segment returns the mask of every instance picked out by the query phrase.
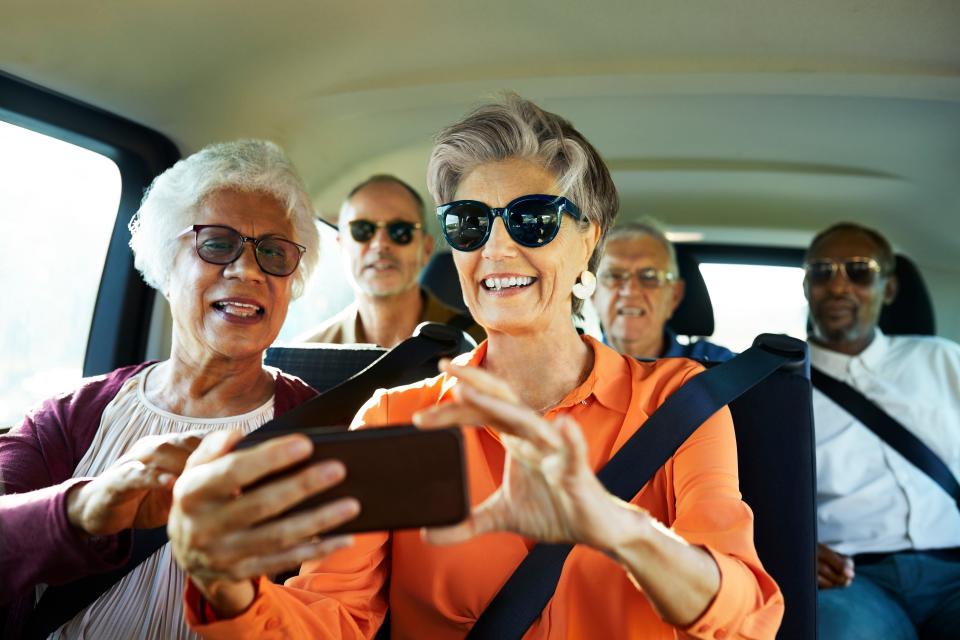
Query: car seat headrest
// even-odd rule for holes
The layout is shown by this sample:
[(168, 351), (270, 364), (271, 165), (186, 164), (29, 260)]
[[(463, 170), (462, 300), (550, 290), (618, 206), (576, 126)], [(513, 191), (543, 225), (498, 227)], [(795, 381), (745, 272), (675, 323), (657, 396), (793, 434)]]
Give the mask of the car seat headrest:
[(713, 309), (708, 290), (699, 268), (699, 263), (692, 255), (678, 250), (677, 255), (679, 276), (685, 281), (685, 296), (667, 324), (679, 335), (707, 337), (713, 335), (715, 327)]
[(935, 335), (935, 317), (931, 298), (922, 276), (915, 264), (905, 256), (897, 254), (895, 271), (898, 281), (898, 292), (893, 302), (883, 308), (878, 325), (886, 335)]
[(448, 306), (464, 313), (469, 313), (464, 303), (459, 280), (451, 252), (440, 252), (432, 255), (427, 265), (420, 275), (420, 284), (442, 302)]

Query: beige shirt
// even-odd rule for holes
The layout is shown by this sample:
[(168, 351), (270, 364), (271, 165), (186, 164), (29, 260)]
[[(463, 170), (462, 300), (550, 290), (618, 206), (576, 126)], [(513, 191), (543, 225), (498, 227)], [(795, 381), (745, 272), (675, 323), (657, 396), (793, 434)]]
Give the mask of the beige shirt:
[[(354, 302), (343, 310), (323, 323), (314, 334), (302, 341), (324, 343), (345, 344), (370, 343), (364, 330), (357, 302)], [(459, 311), (446, 305), (425, 289), (421, 289), (424, 304), (420, 322), (429, 322), (448, 323), (455, 318), (466, 315)], [(474, 339), (478, 343), (486, 339), (486, 334), (482, 328), (471, 320), (467, 326), (457, 325)]]

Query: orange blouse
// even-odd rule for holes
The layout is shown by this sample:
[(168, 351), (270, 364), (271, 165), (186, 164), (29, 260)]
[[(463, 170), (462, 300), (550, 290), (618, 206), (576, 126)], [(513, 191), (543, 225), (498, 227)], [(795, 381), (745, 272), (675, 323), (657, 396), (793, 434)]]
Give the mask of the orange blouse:
[[(729, 411), (725, 407), (701, 426), (632, 500), (691, 544), (701, 545), (717, 561), (721, 576), (719, 593), (699, 619), (682, 631), (663, 622), (622, 567), (602, 553), (584, 546), (576, 546), (566, 560), (554, 597), (526, 635), (526, 639), (723, 637), (774, 638), (785, 608), (780, 590), (760, 564), (752, 539), (753, 515), (739, 493), (735, 436)], [(417, 530), (357, 535), (353, 547), (302, 566), (300, 575), (279, 586), (261, 577), (256, 598), (246, 612), (234, 618), (200, 625), (198, 593), (190, 582), (186, 596), (188, 622), (198, 632), (210, 638), (273, 637), (322, 638), (372, 638), (390, 605), (392, 638), (462, 638), (535, 542), (510, 533), (489, 533), (460, 545), (441, 547), (423, 543)], [(590, 338), (584, 338), (595, 351), (595, 365), (588, 378), (545, 416), (570, 415), (582, 426), (594, 470), (600, 468), (666, 398), (703, 367), (686, 359), (665, 359), (650, 363), (624, 356)], [(378, 391), (359, 413), (354, 426), (406, 423), (417, 410), (448, 400), (455, 378), (444, 375), (405, 387)], [(464, 435), (471, 500), (475, 506), (488, 497), (501, 483), (505, 453), (495, 433), (488, 429), (466, 429)], [(457, 360), (475, 366), (482, 362), (486, 352), (486, 343)]]

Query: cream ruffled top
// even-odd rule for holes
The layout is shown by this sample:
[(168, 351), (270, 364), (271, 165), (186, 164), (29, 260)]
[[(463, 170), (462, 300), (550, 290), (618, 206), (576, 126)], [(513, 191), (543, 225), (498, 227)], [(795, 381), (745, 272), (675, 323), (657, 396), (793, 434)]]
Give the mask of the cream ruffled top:
[[(182, 598), (186, 575), (175, 563), (168, 543), (112, 587), (95, 602), (49, 637), (58, 638), (198, 638), (188, 628), (184, 620)], [(73, 477), (89, 477), (99, 475), (129, 449), (136, 441), (145, 436), (193, 431), (212, 431), (236, 428), (248, 433), (274, 418), (274, 398), (248, 413), (236, 416), (209, 419), (185, 417), (167, 412), (151, 403), (144, 392), (146, 378), (156, 365), (152, 365), (127, 380), (119, 392), (105, 409), (98, 429), (91, 445), (75, 470)], [(266, 368), (276, 378), (276, 369)]]

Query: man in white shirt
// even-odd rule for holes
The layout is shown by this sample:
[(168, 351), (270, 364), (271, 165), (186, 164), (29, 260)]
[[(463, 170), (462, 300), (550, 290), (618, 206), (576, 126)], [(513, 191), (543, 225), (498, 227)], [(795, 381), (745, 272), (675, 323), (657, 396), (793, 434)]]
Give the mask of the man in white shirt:
[[(851, 415), (816, 389), (813, 395), (817, 456), (818, 580), (818, 625), (820, 638), (956, 638), (960, 628), (960, 510), (953, 498), (925, 473), (914, 466)], [(960, 345), (937, 337), (885, 336), (877, 326), (882, 306), (892, 301), (897, 290), (892, 247), (878, 232), (853, 224), (841, 223), (819, 233), (806, 253), (804, 288), (814, 328), (810, 340), (811, 365), (854, 388), (898, 421), (926, 445), (960, 478)]]

